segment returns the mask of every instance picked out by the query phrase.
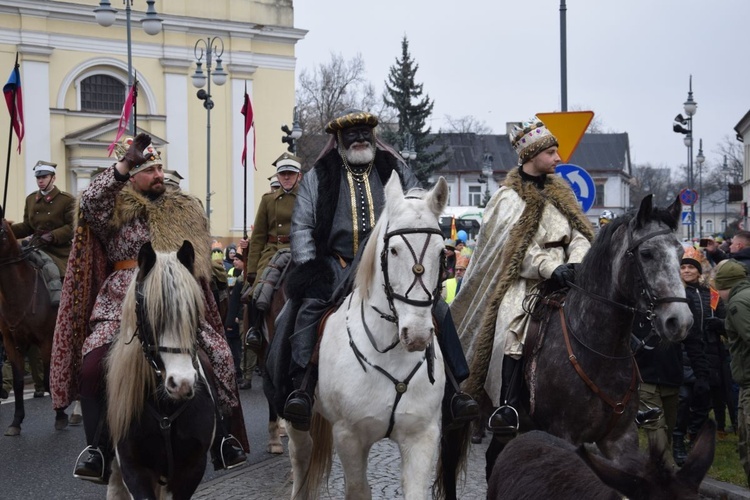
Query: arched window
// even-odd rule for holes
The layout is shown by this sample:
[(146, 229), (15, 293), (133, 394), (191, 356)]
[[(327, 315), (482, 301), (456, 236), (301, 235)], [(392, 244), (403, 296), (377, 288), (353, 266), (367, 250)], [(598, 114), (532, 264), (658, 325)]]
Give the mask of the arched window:
[(81, 111), (108, 113), (114, 113), (119, 114), (122, 110), (125, 99), (126, 91), (126, 85), (119, 80), (111, 76), (102, 74), (97, 74), (88, 77), (81, 81), (80, 93)]
[(705, 232), (711, 234), (714, 232), (714, 223), (712, 219), (707, 219), (705, 222)]

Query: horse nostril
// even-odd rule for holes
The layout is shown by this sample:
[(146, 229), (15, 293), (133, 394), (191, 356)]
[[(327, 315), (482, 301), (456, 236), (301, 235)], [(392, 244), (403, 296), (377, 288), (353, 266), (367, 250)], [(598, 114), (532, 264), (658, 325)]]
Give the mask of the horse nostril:
[(403, 327), (401, 330), (401, 336), (405, 342), (406, 341), (408, 344), (409, 334), (408, 327)]
[(174, 377), (169, 377), (167, 381), (167, 385), (169, 389), (174, 390), (177, 386), (173, 378)]

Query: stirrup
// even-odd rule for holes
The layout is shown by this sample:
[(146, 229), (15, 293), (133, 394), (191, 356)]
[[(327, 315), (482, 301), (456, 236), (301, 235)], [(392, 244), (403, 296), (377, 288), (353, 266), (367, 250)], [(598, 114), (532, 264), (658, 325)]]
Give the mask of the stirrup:
[(236, 448), (240, 450), (245, 454), (241, 444), (237, 438), (231, 434), (227, 434), (229, 435), (222, 437), (221, 443), (219, 449), (219, 457), (223, 469), (228, 470), (244, 465), (247, 461), (247, 459), (241, 462), (231, 465), (227, 465), (225, 460), (224, 453), (224, 444), (229, 443), (232, 447), (236, 442)]
[[(520, 421), (518, 412), (512, 405), (504, 404), (495, 409), (495, 410), (490, 416), (487, 421), (487, 429), (495, 434), (502, 435), (514, 435), (518, 433)], [(497, 416), (502, 419), (505, 420), (503, 416), (497, 414), (502, 410), (508, 408), (515, 414), (515, 425), (508, 425), (500, 427), (493, 426), (492, 423), (493, 417)]]
[[(108, 484), (105, 479), (106, 471), (106, 461), (103, 452), (98, 446), (89, 445), (80, 452), (74, 465), (73, 477), (76, 478), (96, 482), (102, 484)], [(84, 476), (76, 473), (76, 471), (83, 455), (88, 452), (91, 455), (98, 454), (102, 461), (102, 472), (101, 476)]]

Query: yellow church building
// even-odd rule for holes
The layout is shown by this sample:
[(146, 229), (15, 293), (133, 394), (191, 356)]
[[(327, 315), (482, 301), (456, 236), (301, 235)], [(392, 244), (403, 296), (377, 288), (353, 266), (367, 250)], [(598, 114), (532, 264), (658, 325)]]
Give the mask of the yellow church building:
[[(12, 139), (5, 218), (21, 221), (25, 196), (37, 189), (32, 169), (38, 160), (57, 162), (57, 186), (77, 196), (88, 184), (93, 174), (114, 162), (107, 151), (116, 134), (128, 87), (128, 52), (138, 85), (136, 131), (150, 133), (168, 169), (176, 170), (183, 178), (180, 186), (206, 203), (210, 184), (211, 233), (218, 238), (236, 240), (243, 232), (244, 173), (241, 161), (245, 120), (241, 112), (246, 87), (251, 99), (255, 116), (257, 172), (248, 161), (247, 184), (247, 224), (251, 226), (260, 196), (268, 190), (268, 176), (274, 172), (271, 164), (285, 148), (279, 126), (292, 120), (295, 95), (295, 45), (307, 32), (294, 27), (293, 0), (131, 0), (91, 0), (5, 0), (0, 3), (0, 79), (4, 84), (13, 68), (18, 53), (24, 105), (25, 135), (19, 156), (16, 136)], [(210, 88), (211, 110), (206, 110), (193, 81), (199, 61), (205, 77), (210, 41), (213, 77)], [(5, 158), (10, 125), (8, 111), (3, 103), (0, 113), (0, 141)], [(253, 132), (248, 135), (248, 159), (253, 157)]]

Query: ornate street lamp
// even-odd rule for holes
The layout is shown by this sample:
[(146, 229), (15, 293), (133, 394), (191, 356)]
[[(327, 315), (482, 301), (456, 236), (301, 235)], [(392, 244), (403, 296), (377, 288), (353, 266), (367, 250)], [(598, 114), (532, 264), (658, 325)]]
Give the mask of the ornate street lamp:
[[(697, 110), (697, 102), (694, 102), (692, 88), (692, 75), (690, 75), (688, 97), (683, 105), (683, 109), (686, 117), (681, 114), (676, 115), (673, 127), (673, 132), (684, 134), (684, 143), (687, 148), (688, 156), (687, 170), (688, 178), (688, 188), (694, 191), (693, 153), (693, 139), (692, 135), (693, 125), (692, 127), (693, 116)], [(690, 204), (691, 219), (691, 223), (688, 227), (688, 237), (692, 240), (694, 233), (694, 224), (695, 220), (694, 205)]]
[(404, 135), (402, 152), (401, 150), (400, 153), (404, 160), (406, 160), (407, 166), (411, 167), (410, 166), (410, 161), (416, 159), (417, 155), (412, 134), (407, 131)]
[[(224, 47), (223, 40), (217, 36), (198, 40), (194, 47), (194, 53), (196, 60), (196, 69), (191, 78), (194, 87), (198, 88), (197, 97), (203, 101), (203, 105), (207, 112), (207, 137), (206, 142), (207, 156), (206, 160), (207, 170), (206, 213), (210, 224), (211, 210), (210, 201), (211, 197), (210, 180), (211, 154), (211, 111), (214, 105), (211, 94), (211, 82), (219, 86), (227, 82), (227, 72), (223, 69), (221, 56), (223, 55)], [(216, 59), (216, 68), (212, 71), (212, 62), (214, 55)], [(203, 62), (205, 56), (205, 74), (203, 70)], [(207, 82), (207, 91), (202, 88)]]
[(699, 149), (698, 154), (695, 159), (695, 162), (697, 166), (699, 175), (699, 186), (698, 190), (699, 202), (699, 213), (698, 218), (700, 223), (699, 230), (699, 237), (703, 237), (702, 230), (703, 230), (702, 207), (703, 194), (702, 185), (702, 166), (706, 159), (703, 153), (702, 148), (702, 138), (699, 141)]
[(286, 135), (281, 138), (282, 143), (288, 143), (288, 151), (296, 155), (297, 145), (297, 141), (303, 134), (303, 130), (300, 125), (296, 105), (293, 112), (293, 126), (291, 130), (286, 124), (282, 125), (281, 129)]
[[(125, 5), (126, 19), (127, 49), (128, 81), (128, 93), (132, 87), (134, 79), (132, 64), (131, 14), (131, 7), (134, 0), (122, 0)], [(147, 12), (141, 22), (144, 30), (148, 35), (155, 35), (161, 32), (162, 19), (158, 17), (154, 4), (156, 0), (147, 0)], [(110, 27), (115, 21), (117, 10), (112, 7), (109, 0), (101, 0), (98, 8), (94, 9), (95, 16), (98, 24), (104, 27)], [(136, 124), (131, 114), (130, 122), (128, 126), (133, 136), (136, 132)]]
[(493, 166), (494, 158), (492, 154), (488, 153), (484, 153), (483, 160), (482, 175), (486, 184), (485, 197), (485, 205), (488, 200), (489, 202), (490, 195), (490, 191), (489, 187), (490, 181), (493, 175)]

